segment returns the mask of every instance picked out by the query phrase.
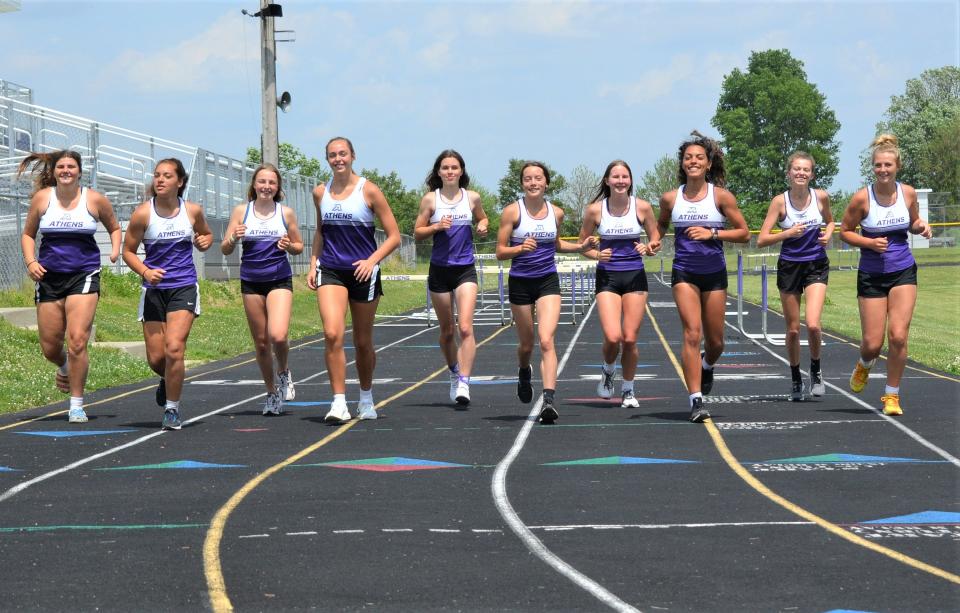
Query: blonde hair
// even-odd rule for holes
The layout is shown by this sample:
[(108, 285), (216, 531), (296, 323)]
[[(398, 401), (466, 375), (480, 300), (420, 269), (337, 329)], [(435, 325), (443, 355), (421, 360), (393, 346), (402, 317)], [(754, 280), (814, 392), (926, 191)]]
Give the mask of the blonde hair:
[(805, 160), (810, 162), (811, 168), (815, 176), (816, 166), (815, 161), (811, 154), (804, 151), (797, 150), (790, 155), (787, 160), (786, 169), (788, 173), (795, 160)]
[(898, 140), (896, 136), (892, 134), (880, 134), (871, 142), (871, 161), (875, 160), (876, 154), (882, 152), (890, 152), (894, 154), (898, 169), (901, 165), (901, 154), (898, 145)]

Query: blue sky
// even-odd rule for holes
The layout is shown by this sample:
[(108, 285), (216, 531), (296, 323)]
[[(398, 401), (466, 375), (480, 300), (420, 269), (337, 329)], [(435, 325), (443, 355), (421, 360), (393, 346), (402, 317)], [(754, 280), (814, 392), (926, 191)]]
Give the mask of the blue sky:
[[(317, 2), (286, 0), (276, 28), (294, 30), (296, 42), (278, 44), (278, 89), (292, 92), (293, 107), (279, 119), (280, 138), (319, 158), (326, 140), (335, 135), (349, 136), (357, 147), (358, 167), (398, 171), (409, 188), (419, 186), (439, 151), (450, 146), (462, 152), (473, 180), (494, 190), (511, 157), (541, 159), (564, 175), (581, 163), (600, 173), (611, 159), (624, 158), (640, 176), (695, 128), (709, 134), (723, 77), (735, 68), (745, 69), (751, 51), (785, 47), (800, 61), (840, 120), (841, 164), (832, 188), (853, 189), (860, 185), (858, 156), (871, 139), (891, 96), (902, 92), (906, 81), (927, 69), (960, 63), (960, 1), (918, 2), (410, 2)], [(257, 0), (222, 2), (62, 2), (23, 0), (20, 12), (0, 14), (0, 77), (32, 88), (37, 104), (237, 157), (260, 140), (259, 23), (239, 12), (258, 8)]]

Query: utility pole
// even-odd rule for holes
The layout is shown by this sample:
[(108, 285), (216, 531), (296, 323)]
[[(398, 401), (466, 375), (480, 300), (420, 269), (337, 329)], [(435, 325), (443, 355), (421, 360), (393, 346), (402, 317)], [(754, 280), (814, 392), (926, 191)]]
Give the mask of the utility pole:
[(279, 168), (278, 118), (277, 113), (276, 76), (276, 50), (274, 16), (276, 10), (271, 8), (272, 0), (261, 0), (260, 10), (261, 28), (262, 114), (261, 157), (263, 163), (270, 163)]

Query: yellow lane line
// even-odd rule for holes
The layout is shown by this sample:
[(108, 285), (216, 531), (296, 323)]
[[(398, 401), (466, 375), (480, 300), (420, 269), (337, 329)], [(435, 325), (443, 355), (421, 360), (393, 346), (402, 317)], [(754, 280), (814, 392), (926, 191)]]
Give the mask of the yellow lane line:
[[(931, 574), (956, 584), (960, 584), (959, 576), (863, 538), (797, 505), (772, 491), (754, 476), (747, 471), (729, 449), (720, 432), (710, 418), (703, 422), (717, 450), (729, 468), (755, 490), (773, 502), (790, 512), (818, 525), (829, 532), (846, 540), (914, 568)], [(684, 380), (682, 368), (664, 336), (652, 312), (648, 306), (647, 313), (664, 349), (667, 353), (681, 380)]]
[[(211, 607), (214, 613), (233, 611), (233, 606), (228, 596), (220, 558), (220, 545), (228, 518), (248, 494), (268, 478), (293, 463), (305, 457), (339, 437), (360, 422), (354, 418), (329, 435), (265, 470), (246, 483), (217, 511), (209, 527), (203, 546), (204, 572), (206, 579)], [(420, 387), (448, 369), (444, 366), (424, 378), (378, 403), (375, 408), (379, 409)], [(508, 328), (502, 327), (478, 344), (478, 348), (491, 340)]]

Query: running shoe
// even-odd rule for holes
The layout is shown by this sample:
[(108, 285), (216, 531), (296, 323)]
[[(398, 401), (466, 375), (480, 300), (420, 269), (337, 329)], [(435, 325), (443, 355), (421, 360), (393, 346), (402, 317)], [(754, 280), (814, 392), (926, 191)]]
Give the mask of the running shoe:
[(294, 400), (296, 394), (294, 385), (290, 371), (288, 369), (279, 373), (278, 374), (279, 383), (278, 386), (281, 400), (286, 401)]
[(858, 361), (852, 374), (849, 381), (849, 386), (852, 391), (859, 394), (867, 384), (869, 375), (871, 369), (864, 366)]
[(55, 374), (55, 384), (58, 390), (64, 393), (70, 393), (69, 380), (69, 376), (61, 373), (58, 368)]
[(532, 401), (533, 394), (532, 383), (532, 365), (518, 370), (518, 381), (517, 394), (520, 401), (524, 403), (528, 403)]
[(367, 401), (361, 400), (358, 404), (358, 419), (363, 420), (376, 420), (378, 416), (376, 409), (372, 400)]
[(345, 400), (335, 400), (331, 405), (331, 407), (325, 417), (325, 421), (345, 423), (351, 420), (351, 415)]
[[(714, 374), (713, 369), (704, 368), (701, 363), (701, 393), (704, 395), (709, 395), (712, 389)], [(701, 353), (701, 359), (702, 361), (705, 353)]]
[(799, 402), (804, 400), (804, 385), (802, 380), (792, 380), (791, 397), (791, 401)]
[(702, 422), (710, 417), (709, 411), (703, 406), (702, 398), (698, 397), (693, 399), (689, 420), (694, 423), (698, 423)]
[(454, 403), (457, 402), (458, 385), (460, 380), (459, 373), (449, 372), (449, 394), (450, 402)]
[(280, 415), (282, 412), (282, 406), (283, 400), (279, 391), (267, 394), (266, 402), (264, 406), (262, 414), (265, 416), (270, 415)]
[(622, 391), (622, 395), (621, 408), (639, 408), (639, 402), (635, 397), (633, 391), (629, 390)]
[(178, 409), (165, 409), (162, 420), (162, 430), (180, 430), (182, 425)]
[(883, 408), (883, 414), (889, 416), (899, 416), (904, 414), (899, 402), (899, 394), (885, 394), (880, 398), (884, 405)]
[(155, 400), (157, 405), (163, 407), (166, 405), (166, 396), (165, 379), (161, 378), (158, 384), (155, 394)]
[(597, 386), (597, 393), (601, 398), (608, 399), (612, 397), (614, 393), (614, 382), (615, 370), (609, 373), (601, 366), (601, 376)]
[(820, 371), (815, 372), (811, 371), (810, 378), (810, 386), (811, 394), (815, 397), (820, 397), (825, 395), (825, 385), (823, 379), (822, 372)]
[(71, 407), (68, 412), (68, 423), (84, 423), (88, 421), (88, 418), (83, 408), (81, 407)]
[(559, 415), (551, 400), (544, 399), (542, 408), (539, 414), (539, 421), (543, 424), (552, 424), (557, 420)]
[(469, 385), (466, 381), (458, 377), (458, 383), (456, 387), (455, 400), (457, 404), (466, 407), (471, 401)]

